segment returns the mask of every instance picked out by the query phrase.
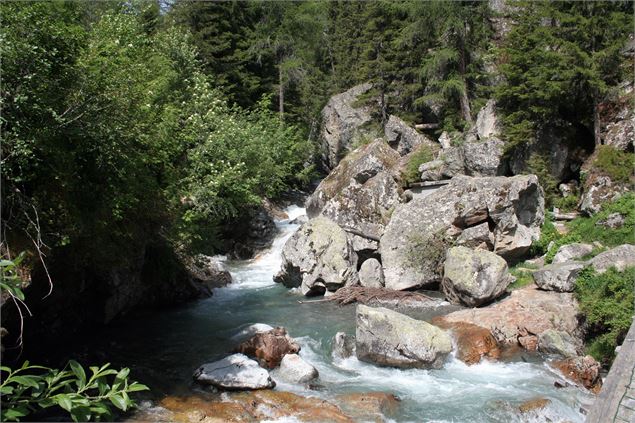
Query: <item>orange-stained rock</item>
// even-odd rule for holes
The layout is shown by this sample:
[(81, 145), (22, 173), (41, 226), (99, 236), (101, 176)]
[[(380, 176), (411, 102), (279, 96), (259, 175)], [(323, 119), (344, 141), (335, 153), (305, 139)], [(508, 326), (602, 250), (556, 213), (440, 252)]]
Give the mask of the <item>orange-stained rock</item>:
[(235, 351), (255, 358), (262, 367), (272, 369), (278, 366), (285, 354), (294, 354), (300, 351), (300, 347), (292, 338), (288, 336), (285, 328), (278, 327), (266, 332), (258, 333), (248, 340), (240, 344)]
[(274, 420), (291, 417), (302, 422), (316, 422), (353, 423), (352, 419), (343, 413), (339, 407), (327, 401), (311, 397), (303, 397), (289, 392), (269, 391), (252, 391), (245, 392), (206, 396), (194, 395), (187, 397), (166, 397), (158, 404), (170, 414), (160, 413), (161, 420), (152, 420), (151, 414), (144, 414), (139, 417), (146, 417), (146, 421), (166, 421), (184, 423), (220, 423), (224, 422), (243, 423), (253, 423), (265, 420)]
[(585, 356), (583, 357), (575, 357), (554, 361), (549, 364), (555, 368), (561, 371), (565, 377), (577, 383), (582, 385), (586, 388), (595, 393), (599, 393), (602, 385), (602, 381), (600, 375), (601, 366), (592, 356)]
[(527, 350), (532, 352), (537, 350), (538, 341), (538, 337), (534, 335), (525, 335), (527, 336), (522, 336), (518, 337), (518, 342), (521, 346)]
[(335, 400), (342, 408), (346, 413), (357, 421), (364, 421), (385, 422), (385, 417), (394, 414), (399, 406), (400, 399), (393, 394), (382, 392), (368, 392), (366, 393), (354, 393), (338, 395)]
[(537, 398), (525, 402), (519, 406), (520, 413), (527, 413), (531, 411), (543, 409), (544, 408), (551, 403), (551, 400), (544, 398)]
[(479, 363), (482, 357), (485, 357), (492, 360), (496, 360), (500, 358), (501, 354), (501, 350), (496, 340), (489, 329), (469, 323), (461, 322), (448, 322), (440, 318), (435, 318), (431, 321), (442, 328), (449, 330), (455, 341), (457, 346), (457, 358), (469, 365)]

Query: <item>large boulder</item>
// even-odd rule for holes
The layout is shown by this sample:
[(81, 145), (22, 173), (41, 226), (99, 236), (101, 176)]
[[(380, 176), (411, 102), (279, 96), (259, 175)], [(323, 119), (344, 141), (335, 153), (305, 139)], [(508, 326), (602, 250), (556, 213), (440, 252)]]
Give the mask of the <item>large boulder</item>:
[(622, 195), (629, 190), (627, 186), (613, 181), (609, 176), (591, 173), (585, 180), (580, 206), (581, 211), (588, 215), (592, 215), (598, 213), (604, 204), (617, 200)]
[(520, 175), (513, 177), (456, 177), (447, 185), (423, 198), (415, 198), (408, 203), (397, 206), (380, 242), (380, 249), (386, 288), (398, 290), (429, 286), (439, 283), (442, 278), (446, 248), (467, 228), (487, 223), (494, 238), (494, 251), (506, 259), (518, 258), (526, 253), (534, 240), (538, 239), (544, 218), (544, 195), (535, 175)]
[(293, 383), (306, 383), (318, 378), (319, 374), (316, 368), (302, 359), (298, 354), (286, 354), (281, 360), (279, 369), (276, 370), (274, 377), (278, 377), (285, 381)]
[(373, 308), (358, 304), (357, 308), (356, 345), (357, 359), (381, 365), (405, 368), (440, 368), (453, 348), (450, 336), (443, 330), (426, 322), (417, 320), (385, 308)]
[(571, 243), (573, 244), (562, 245), (557, 251), (551, 263), (562, 263), (574, 260), (578, 260), (586, 256), (592, 252), (594, 248), (592, 244), (578, 243)]
[(390, 146), (398, 152), (401, 157), (411, 152), (420, 145), (425, 144), (436, 147), (436, 143), (425, 135), (419, 133), (413, 128), (396, 116), (390, 115), (389, 119), (384, 126), (384, 134), (386, 139)]
[(374, 288), (380, 288), (384, 286), (384, 281), (383, 270), (381, 264), (376, 258), (371, 258), (364, 261), (359, 271), (359, 276), (360, 284), (365, 287)]
[(340, 163), (319, 185), (306, 203), (307, 215), (311, 218), (321, 215), (328, 217), (341, 226), (347, 228), (351, 228), (373, 237), (379, 237), (390, 217), (390, 212), (400, 202), (401, 194), (401, 187), (397, 181), (397, 167), (399, 160), (399, 155), (382, 140), (377, 140), (355, 150), (344, 159)]
[(196, 381), (203, 384), (208, 384), (222, 389), (239, 390), (247, 390), (273, 388), (276, 385), (269, 375), (268, 371), (259, 366), (257, 362), (242, 354), (234, 354), (215, 362), (205, 364), (196, 370), (193, 376)]
[(578, 304), (573, 294), (542, 291), (532, 286), (512, 291), (511, 295), (499, 302), (484, 308), (461, 310), (433, 319), (434, 323), (440, 322), (451, 323), (463, 322), (478, 325), (489, 329), (500, 344), (519, 345), (534, 350), (538, 345), (538, 337), (544, 332), (551, 329), (566, 333), (575, 339), (582, 340), (583, 332), (578, 320), (579, 310)]
[(481, 141), (475, 140), (471, 141), (467, 141), (457, 146), (452, 146), (443, 150), (439, 155), (439, 159), (443, 162), (442, 168), (435, 168), (440, 175), (444, 178), (451, 178), (458, 175), (479, 176), (495, 176), (503, 174), (504, 169), (503, 156), (505, 143), (499, 139), (494, 137)]
[(580, 262), (566, 262), (562, 263), (553, 263), (533, 272), (533, 278), (537, 286), (542, 289), (545, 290), (561, 292), (573, 292), (576, 280), (582, 270), (585, 266), (585, 264)]
[(307, 295), (323, 294), (326, 290), (334, 291), (343, 286), (358, 284), (357, 263), (358, 257), (346, 232), (330, 219), (320, 216), (303, 225), (300, 229), (289, 238), (282, 251), (282, 269), (274, 278), (276, 282), (280, 282), (289, 287), (301, 287), (302, 294)]
[(499, 256), (491, 252), (483, 250), (475, 250), (460, 246), (447, 249), (444, 267), (444, 276), (441, 286), (446, 298), (455, 303), (461, 303), (470, 307), (476, 307), (497, 298), (504, 293), (512, 278), (509, 273), (506, 261)]
[(599, 254), (589, 261), (597, 273), (601, 274), (606, 272), (610, 267), (614, 267), (619, 271), (623, 271), (628, 267), (635, 267), (635, 245), (628, 244), (624, 244)]
[(490, 99), (482, 109), (477, 114), (476, 126), (477, 134), (480, 139), (484, 139), (492, 137), (496, 137), (500, 135), (500, 123), (496, 113), (496, 100)]
[(283, 327), (277, 327), (272, 330), (255, 334), (253, 337), (242, 343), (236, 348), (236, 352), (244, 354), (256, 358), (261, 366), (272, 369), (278, 366), (286, 354), (294, 354), (300, 351), (300, 347), (287, 333)]
[(354, 87), (343, 93), (332, 96), (322, 111), (322, 126), (320, 135), (322, 147), (322, 166), (328, 170), (335, 168), (341, 159), (355, 142), (367, 136), (373, 137), (380, 134), (373, 134), (371, 130), (366, 127), (372, 122), (371, 107), (365, 106), (359, 106), (355, 104), (361, 95), (369, 91), (373, 87), (369, 82)]

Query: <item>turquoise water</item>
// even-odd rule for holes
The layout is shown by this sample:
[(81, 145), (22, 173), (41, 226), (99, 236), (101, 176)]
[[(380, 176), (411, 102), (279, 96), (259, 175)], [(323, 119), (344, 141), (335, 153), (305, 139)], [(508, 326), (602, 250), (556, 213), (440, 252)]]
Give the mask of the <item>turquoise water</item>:
[[(536, 357), (527, 362), (497, 363), (485, 362), (469, 367), (452, 356), (441, 370), (404, 370), (377, 367), (353, 358), (338, 360), (332, 358), (330, 342), (337, 331), (354, 334), (354, 306), (339, 307), (331, 303), (299, 303), (304, 297), (273, 282), (272, 276), (280, 267), (280, 248), (298, 226), (287, 223), (305, 211), (293, 206), (288, 211), (291, 219), (277, 223), (280, 233), (270, 251), (253, 260), (226, 263), (236, 281), (228, 287), (216, 290), (214, 296), (178, 309), (142, 314), (119, 320), (99, 335), (99, 339), (106, 340), (90, 347), (100, 350), (106, 360), (131, 367), (134, 376), (151, 386), (156, 397), (166, 394), (187, 394), (195, 387), (190, 376), (200, 364), (222, 358), (237, 344), (232, 338), (247, 325), (257, 323), (286, 327), (290, 335), (298, 340), (302, 348), (300, 355), (320, 371), (319, 389), (309, 389), (303, 386), (279, 383), (276, 389), (327, 398), (346, 392), (384, 391), (393, 393), (401, 399), (399, 414), (390, 417), (395, 421), (432, 422), (583, 422), (585, 417), (579, 412), (581, 404), (589, 404), (591, 396), (576, 387), (556, 389), (552, 382), (561, 378)], [(537, 397), (547, 398), (552, 401), (542, 416), (526, 416), (521, 419), (513, 409), (521, 403)]]

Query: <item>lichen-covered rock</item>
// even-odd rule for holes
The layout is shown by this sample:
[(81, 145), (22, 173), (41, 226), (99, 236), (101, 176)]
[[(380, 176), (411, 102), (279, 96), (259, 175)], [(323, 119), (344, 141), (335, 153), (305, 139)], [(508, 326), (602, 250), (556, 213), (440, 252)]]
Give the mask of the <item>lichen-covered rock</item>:
[(354, 87), (343, 93), (332, 96), (322, 111), (322, 126), (320, 135), (322, 147), (322, 164), (324, 168), (329, 170), (335, 168), (341, 159), (355, 141), (365, 136), (378, 136), (364, 127), (372, 121), (371, 108), (367, 106), (359, 107), (355, 105), (358, 98), (372, 88), (372, 84), (366, 83)]
[(386, 288), (400, 290), (433, 285), (441, 281), (446, 250), (451, 242), (461, 234), (451, 228), (463, 229), (485, 223), (491, 224), (494, 240), (494, 251), (505, 258), (521, 257), (539, 236), (544, 216), (544, 195), (536, 177), (531, 174), (512, 177), (486, 177), (480, 178), (456, 177), (446, 186), (423, 198), (415, 198), (408, 203), (397, 206), (380, 242), (381, 256)]
[(273, 388), (276, 385), (269, 375), (268, 371), (259, 366), (257, 362), (242, 354), (234, 354), (215, 362), (205, 364), (196, 370), (193, 377), (197, 382), (211, 385), (223, 389), (247, 389), (245, 390)]
[(592, 174), (585, 182), (584, 187), (584, 191), (582, 195), (580, 206), (580, 210), (588, 215), (592, 215), (599, 212), (603, 204), (616, 200), (616, 199), (629, 190), (624, 185), (613, 182), (610, 177), (602, 175), (598, 175)]
[(460, 234), (456, 241), (456, 245), (474, 248), (478, 248), (490, 251), (494, 249), (494, 236), (492, 232), (490, 232), (488, 223), (484, 221), (484, 223), (464, 229)]
[(597, 273), (601, 274), (607, 271), (610, 267), (614, 267), (619, 271), (624, 271), (627, 267), (631, 267), (635, 266), (635, 245), (628, 244), (624, 244), (599, 254), (589, 261)]
[(358, 283), (357, 265), (357, 255), (353, 249), (352, 243), (346, 233), (336, 223), (325, 217), (320, 216), (303, 225), (300, 229), (289, 238), (282, 251), (282, 270), (273, 278), (288, 287), (300, 287), (304, 295), (323, 294), (325, 290), (334, 291), (343, 286), (354, 285)]
[(496, 137), (500, 135), (500, 124), (496, 112), (496, 100), (490, 99), (482, 109), (477, 114), (476, 126), (477, 134), (480, 139), (484, 139), (492, 137)]
[(429, 162), (424, 163), (419, 166), (418, 171), (421, 173), (420, 178), (421, 181), (437, 181), (443, 179), (443, 171), (445, 167), (445, 161), (436, 159)]
[(616, 212), (610, 214), (604, 219), (597, 222), (598, 225), (606, 227), (612, 229), (617, 229), (623, 226), (625, 222), (625, 218), (621, 213)]
[(585, 266), (585, 264), (580, 262), (565, 262), (563, 263), (553, 263), (533, 272), (533, 278), (537, 286), (542, 289), (545, 290), (561, 292), (573, 292), (575, 285), (575, 281), (582, 270)]
[(445, 148), (438, 158), (444, 163), (440, 169), (434, 169), (441, 174), (443, 178), (451, 178), (458, 175), (479, 176), (495, 176), (503, 174), (503, 163), (502, 158), (504, 150), (504, 142), (496, 138), (490, 138), (483, 141), (474, 140), (465, 142), (462, 145)]
[(578, 351), (582, 349), (582, 345), (579, 339), (575, 339), (570, 335), (568, 333), (552, 329), (550, 329), (541, 333), (538, 338), (538, 347), (539, 351), (549, 354), (557, 354), (566, 357), (574, 357), (578, 355)]
[(381, 365), (404, 368), (440, 368), (452, 349), (451, 339), (445, 331), (424, 321), (419, 321), (385, 308), (373, 308), (358, 304), (357, 308), (356, 345), (357, 359)]
[(340, 163), (319, 185), (306, 203), (307, 215), (311, 218), (321, 215), (328, 217), (341, 226), (355, 229), (361, 232), (375, 237), (379, 237), (390, 217), (390, 213), (400, 201), (402, 192), (400, 185), (397, 181), (399, 155), (382, 140), (377, 140), (356, 150), (343, 159)]
[(294, 354), (300, 351), (300, 347), (295, 340), (288, 336), (286, 330), (281, 326), (269, 331), (260, 333), (256, 333), (253, 337), (242, 343), (236, 348), (236, 352), (244, 354), (255, 358), (262, 367), (272, 369), (278, 366), (283, 358), (287, 354)]
[(578, 260), (586, 256), (592, 252), (594, 248), (592, 244), (578, 243), (571, 243), (573, 244), (562, 245), (557, 251), (551, 263), (562, 263), (574, 260)]
[(384, 281), (383, 270), (381, 264), (376, 258), (371, 258), (364, 261), (359, 271), (359, 276), (360, 284), (365, 287), (376, 288), (380, 288), (384, 286)]
[(389, 145), (399, 153), (399, 155), (403, 156), (411, 152), (418, 146), (424, 144), (435, 146), (436, 143), (423, 134), (418, 133), (417, 131), (395, 115), (391, 115), (385, 125), (384, 130), (385, 137)]
[(444, 267), (444, 275), (441, 287), (447, 299), (455, 303), (461, 303), (470, 307), (476, 307), (497, 298), (503, 293), (512, 280), (506, 261), (499, 256), (491, 252), (483, 250), (475, 250), (460, 246), (447, 249)]
[(281, 359), (280, 366), (275, 372), (274, 377), (279, 378), (285, 381), (293, 383), (306, 383), (318, 378), (319, 374), (316, 368), (302, 359), (298, 354), (287, 354)]
[(602, 384), (602, 380), (600, 376), (601, 365), (592, 357), (587, 355), (583, 357), (574, 357), (552, 362), (551, 365), (562, 372), (564, 376), (573, 381), (596, 393), (600, 391)]
[(339, 358), (347, 358), (355, 354), (355, 338), (350, 336), (343, 332), (337, 332), (332, 341), (332, 356)]
[(456, 311), (436, 319), (450, 323), (455, 322), (465, 322), (488, 328), (500, 344), (507, 345), (537, 346), (539, 336), (544, 332), (551, 329), (567, 333), (577, 340), (582, 340), (583, 332), (578, 320), (579, 306), (573, 294), (543, 291), (530, 287), (514, 290), (509, 297), (487, 307)]

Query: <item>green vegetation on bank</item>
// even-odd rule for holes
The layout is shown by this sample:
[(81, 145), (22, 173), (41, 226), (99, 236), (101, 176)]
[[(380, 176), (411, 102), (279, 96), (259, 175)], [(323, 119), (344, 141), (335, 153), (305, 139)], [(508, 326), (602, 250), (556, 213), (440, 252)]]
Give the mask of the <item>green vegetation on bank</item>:
[(599, 276), (592, 268), (585, 268), (576, 281), (576, 296), (580, 303), (580, 307), (588, 325), (587, 332), (588, 347), (587, 352), (599, 361), (609, 366), (615, 356), (615, 348), (623, 342), (632, 322), (635, 311), (635, 268), (631, 267), (620, 273), (612, 267)]

